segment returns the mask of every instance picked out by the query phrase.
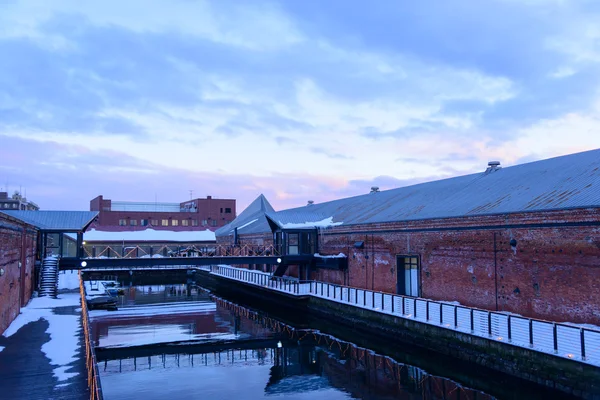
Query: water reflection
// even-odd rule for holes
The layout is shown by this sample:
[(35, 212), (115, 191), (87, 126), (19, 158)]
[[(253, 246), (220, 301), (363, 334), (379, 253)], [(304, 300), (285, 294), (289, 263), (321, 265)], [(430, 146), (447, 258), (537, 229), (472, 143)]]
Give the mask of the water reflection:
[[(257, 399), (274, 396), (290, 399), (330, 400), (355, 398), (364, 399), (494, 399), (490, 395), (464, 387), (452, 380), (431, 375), (416, 367), (399, 363), (392, 359), (330, 336), (304, 329), (298, 329), (262, 314), (201, 292), (186, 293), (184, 302), (165, 302), (165, 291), (171, 292), (168, 286), (161, 290), (137, 288), (131, 302), (116, 312), (96, 312), (92, 317), (92, 328), (99, 347), (97, 354), (105, 399), (160, 399), (177, 396), (208, 399)], [(186, 301), (188, 296), (196, 296), (195, 302)], [(152, 305), (148, 296), (159, 302)]]

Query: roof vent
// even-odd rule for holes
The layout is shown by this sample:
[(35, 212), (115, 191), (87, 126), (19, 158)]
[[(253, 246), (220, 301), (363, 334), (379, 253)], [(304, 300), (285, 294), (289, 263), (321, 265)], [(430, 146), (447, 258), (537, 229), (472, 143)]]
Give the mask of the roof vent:
[(379, 192), (379, 187), (377, 186), (372, 186), (371, 189), (371, 193), (374, 193)]
[(488, 167), (485, 172), (488, 173), (501, 169), (500, 162), (501, 161), (489, 161), (488, 163)]
[(309, 206), (314, 204), (314, 201), (312, 200), (308, 200), (307, 206), (308, 205)]

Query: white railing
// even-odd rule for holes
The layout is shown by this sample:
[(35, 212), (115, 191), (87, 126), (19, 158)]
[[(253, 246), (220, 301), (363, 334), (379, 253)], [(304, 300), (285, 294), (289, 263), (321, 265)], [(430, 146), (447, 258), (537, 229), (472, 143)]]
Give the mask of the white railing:
[(309, 295), (311, 282), (307, 281), (300, 281), (288, 278), (278, 277), (272, 276), (271, 274), (258, 271), (253, 271), (241, 268), (237, 268), (219, 265), (211, 267), (211, 273), (232, 279), (281, 292), (296, 295)]
[(361, 289), (314, 281), (300, 281), (287, 278), (275, 277), (267, 273), (220, 265), (211, 267), (211, 273), (231, 279), (293, 295), (309, 295), (379, 312), (417, 321), (497, 341), (595, 365), (600, 365), (600, 331), (591, 329), (539, 320), (508, 314), (472, 308), (454, 304)]

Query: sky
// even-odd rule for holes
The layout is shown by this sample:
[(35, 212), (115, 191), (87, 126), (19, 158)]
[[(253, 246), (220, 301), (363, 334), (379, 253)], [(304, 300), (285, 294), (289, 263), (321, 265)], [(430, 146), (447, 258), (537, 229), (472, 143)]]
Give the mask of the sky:
[(0, 0), (0, 189), (27, 191), (27, 197), (45, 209), (87, 210), (91, 199), (99, 195), (113, 200), (181, 202), (195, 197), (236, 198), (239, 213), (262, 192), (277, 210), (366, 193), (375, 185), (387, 189), (486, 170), (487, 162), (495, 159), (508, 166), (600, 147), (600, 2), (593, 0), (430, 0), (414, 1), (284, 0), (279, 1), (187, 0)]

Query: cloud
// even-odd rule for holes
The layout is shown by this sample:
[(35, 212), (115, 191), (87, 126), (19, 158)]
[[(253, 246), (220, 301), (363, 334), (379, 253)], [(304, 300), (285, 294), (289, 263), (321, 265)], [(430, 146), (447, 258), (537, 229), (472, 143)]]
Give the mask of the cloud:
[[(183, 192), (199, 186), (211, 194), (251, 199), (264, 190), (281, 206), (304, 204), (308, 198), (316, 201), (363, 192), (373, 185), (385, 187), (483, 170), (489, 159), (498, 158), (504, 165), (600, 146), (596, 138), (600, 81), (597, 20), (600, 9), (594, 2), (494, 0), (484, 3), (464, 0), (451, 4), (381, 1), (374, 7), (334, 0), (326, 2), (257, 1), (250, 4), (228, 1), (157, 1), (149, 5), (138, 0), (123, 4), (110, 1), (97, 3), (66, 0), (58, 3), (23, 0), (7, 3), (0, 15), (0, 67), (0, 107), (1, 173), (38, 185), (39, 193), (49, 193), (46, 203), (60, 205), (59, 196), (91, 186), (95, 192), (82, 194), (78, 204), (87, 204), (88, 197), (100, 190), (129, 198), (125, 189), (132, 181), (141, 184), (140, 196), (154, 199), (154, 192), (165, 193), (177, 182)], [(30, 147), (38, 150), (31, 172), (22, 169)], [(42, 170), (48, 186), (33, 172)], [(71, 187), (59, 188), (60, 183), (73, 182)]]

